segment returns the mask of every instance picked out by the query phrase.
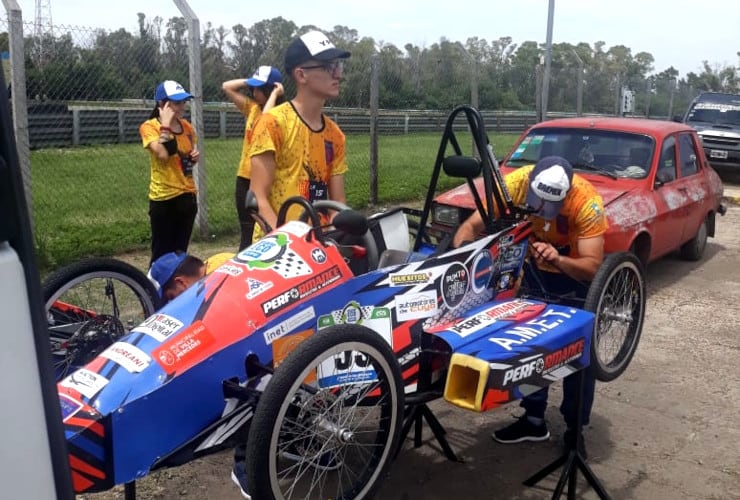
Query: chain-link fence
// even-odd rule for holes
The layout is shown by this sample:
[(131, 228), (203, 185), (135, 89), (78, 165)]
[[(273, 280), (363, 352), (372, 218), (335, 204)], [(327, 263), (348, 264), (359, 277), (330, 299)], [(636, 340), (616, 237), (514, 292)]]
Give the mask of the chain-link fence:
[[(199, 205), (197, 236), (234, 234), (238, 232), (234, 195), (235, 176), (242, 146), (244, 119), (220, 91), (222, 81), (249, 76), (260, 63), (282, 67), (283, 52), (293, 37), (309, 29), (280, 18), (261, 21), (248, 28), (236, 24), (230, 31), (201, 25), (184, 0), (176, 0), (157, 17), (149, 19), (139, 13), (138, 33), (72, 26), (37, 26), (23, 19), (13, 0), (5, 0), (8, 17), (0, 20), (0, 51), (10, 55), (3, 60), (10, 77), (15, 126), (40, 256), (53, 265), (91, 253), (106, 254), (148, 244), (148, 158), (141, 146), (137, 128), (152, 111), (154, 87), (164, 79), (176, 79), (195, 95), (188, 116), (198, 132), (201, 161), (198, 171)], [(491, 42), (471, 38), (466, 45), (444, 39), (426, 48), (406, 46), (405, 51), (358, 36), (354, 31), (339, 27), (328, 33), (336, 45), (353, 51), (345, 67), (340, 97), (325, 110), (348, 135), (348, 199), (355, 207), (384, 201), (387, 194), (377, 189), (378, 164), (386, 159), (394, 169), (431, 169), (437, 149), (429, 146), (429, 136), (440, 134), (449, 110), (462, 103), (481, 108), (490, 134), (519, 132), (536, 121), (539, 90), (537, 63), (542, 51), (533, 41), (517, 46), (505, 37)], [(548, 117), (579, 113), (618, 113), (618, 88), (637, 84), (638, 78), (620, 80), (618, 71), (582, 69), (576, 59), (553, 58)], [(666, 82), (656, 81), (643, 96), (638, 89), (635, 113), (664, 118), (683, 111), (690, 98), (688, 89), (666, 88)], [(396, 153), (383, 138), (396, 135), (413, 135), (421, 146)], [(427, 186), (419, 185), (418, 196), (424, 193)], [(285, 93), (294, 93), (288, 80)]]

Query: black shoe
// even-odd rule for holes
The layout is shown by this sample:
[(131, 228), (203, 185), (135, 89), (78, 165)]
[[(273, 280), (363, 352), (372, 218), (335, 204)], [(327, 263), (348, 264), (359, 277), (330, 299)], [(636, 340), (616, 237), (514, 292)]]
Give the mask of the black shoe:
[[(563, 438), (563, 451), (566, 453), (571, 450), (571, 443), (574, 436), (575, 431), (570, 429), (566, 429)], [(583, 460), (587, 460), (587, 454), (585, 446), (585, 442), (582, 432), (578, 438), (578, 452)]]
[(544, 422), (540, 425), (536, 425), (530, 422), (525, 414), (512, 424), (493, 433), (492, 438), (500, 443), (511, 444), (526, 441), (533, 441), (535, 442), (548, 440), (550, 436), (547, 426)]

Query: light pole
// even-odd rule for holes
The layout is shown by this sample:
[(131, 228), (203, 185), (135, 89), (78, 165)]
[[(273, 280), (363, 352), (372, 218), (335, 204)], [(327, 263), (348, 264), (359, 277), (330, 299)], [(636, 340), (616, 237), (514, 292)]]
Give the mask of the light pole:
[(470, 64), (471, 70), (471, 106), (477, 109), (479, 105), (478, 90), (477, 62), (469, 53), (462, 44), (460, 41), (455, 42), (455, 46), (459, 48), (462, 53), (468, 60)]
[(577, 116), (582, 116), (582, 103), (583, 97), (584, 63), (578, 55), (575, 49), (571, 49), (573, 55), (576, 59), (578, 63), (578, 75), (576, 103), (576, 112)]

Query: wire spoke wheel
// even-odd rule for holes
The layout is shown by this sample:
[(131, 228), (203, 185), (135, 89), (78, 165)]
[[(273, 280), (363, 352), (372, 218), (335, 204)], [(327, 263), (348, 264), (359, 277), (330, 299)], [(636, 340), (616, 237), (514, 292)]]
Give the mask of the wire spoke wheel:
[(591, 362), (596, 378), (602, 381), (610, 381), (618, 377), (628, 366), (637, 348), (642, 330), (646, 303), (646, 291), (642, 267), (638, 259), (630, 253), (623, 252), (607, 256), (590, 286), (584, 308), (596, 315), (591, 347)]
[(397, 445), (403, 410), (403, 393), (399, 367), (387, 342), (375, 332), (356, 325), (339, 325), (319, 332), (303, 342), (281, 363), (260, 399), (249, 433), (247, 470), (252, 498), (299, 499), (337, 499), (366, 498), (374, 490)]
[(56, 379), (60, 380), (75, 370), (83, 366), (153, 313), (158, 305), (158, 295), (153, 285), (141, 271), (123, 262), (112, 259), (88, 259), (67, 266), (52, 274), (43, 284), (43, 291), (50, 343)]

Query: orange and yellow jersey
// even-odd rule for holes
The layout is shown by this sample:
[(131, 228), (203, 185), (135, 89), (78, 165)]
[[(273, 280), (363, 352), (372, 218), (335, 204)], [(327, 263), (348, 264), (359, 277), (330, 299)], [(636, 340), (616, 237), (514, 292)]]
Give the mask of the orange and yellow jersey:
[[(314, 182), (323, 182), (328, 186), (332, 176), (345, 174), (347, 170), (344, 134), (335, 122), (325, 115), (323, 117), (324, 127), (318, 131), (311, 130), (296, 111), (291, 102), (286, 102), (262, 114), (254, 128), (250, 146), (250, 157), (269, 152), (274, 152), (276, 168), (268, 202), (276, 213), (287, 198), (298, 195), (309, 200), (309, 183)], [(302, 209), (294, 204), (289, 211), (287, 220), (297, 219)], [(260, 227), (256, 225), (254, 234), (255, 240), (263, 236)]]
[(186, 156), (196, 147), (197, 141), (194, 129), (188, 121), (183, 119), (178, 120), (182, 127), (182, 133), (174, 134), (177, 142), (178, 154), (172, 155), (163, 163), (149, 147), (154, 142), (159, 140), (161, 124), (157, 118), (152, 118), (141, 124), (139, 130), (144, 148), (148, 150), (150, 161), (150, 176), (149, 199), (153, 201), (162, 201), (170, 199), (185, 193), (196, 193), (196, 187), (192, 175), (184, 175), (180, 155)]
[(256, 123), (262, 112), (260, 107), (252, 98), (247, 98), (242, 110), (240, 110), (245, 117), (244, 139), (240, 161), (237, 173), (237, 176), (247, 179), (251, 178), (251, 165), (249, 152), (252, 132)]
[[(606, 232), (608, 225), (604, 210), (602, 199), (591, 183), (574, 173), (571, 187), (555, 220), (549, 221), (533, 215), (529, 218), (532, 223), (534, 235), (537, 240), (548, 242), (556, 247), (570, 246), (569, 257), (578, 257), (578, 240), (590, 238), (602, 235)], [(505, 183), (514, 205), (524, 205), (529, 185), (529, 177), (534, 165), (519, 168), (505, 176)]]

